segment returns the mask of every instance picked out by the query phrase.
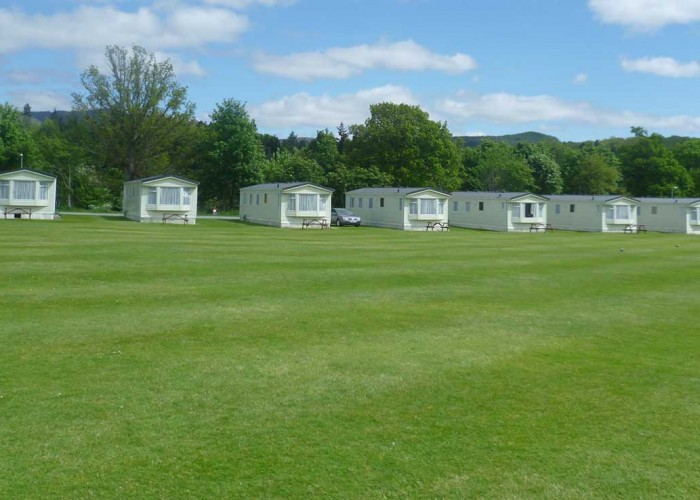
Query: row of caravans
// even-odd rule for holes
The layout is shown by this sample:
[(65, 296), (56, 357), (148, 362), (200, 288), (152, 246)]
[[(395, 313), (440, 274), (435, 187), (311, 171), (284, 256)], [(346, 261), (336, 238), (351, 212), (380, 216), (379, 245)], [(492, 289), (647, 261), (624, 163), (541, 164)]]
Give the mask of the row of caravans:
[[(600, 232), (623, 232), (643, 228), (653, 231), (692, 234), (700, 234), (700, 199), (680, 198), (633, 198), (617, 195), (556, 195), (542, 196), (530, 193), (458, 192), (449, 194), (428, 188), (364, 188), (346, 192), (346, 207), (361, 217), (364, 225), (407, 230), (424, 230), (431, 228), (451, 226), (499, 231), (524, 232), (551, 227), (568, 230)], [(242, 188), (240, 192), (240, 211), (242, 220), (278, 227), (303, 227), (304, 223), (314, 219), (330, 221), (332, 189), (310, 183), (269, 183)]]
[[(629, 228), (642, 226), (651, 231), (700, 234), (700, 199), (682, 198), (633, 198), (617, 196), (551, 195), (545, 197), (529, 193), (457, 192), (449, 194), (428, 188), (363, 188), (346, 193), (346, 207), (361, 216), (365, 225), (407, 230), (421, 230), (438, 225), (501, 231), (526, 232), (549, 225), (558, 229), (604, 232), (622, 232)], [(315, 220), (330, 221), (332, 189), (306, 182), (261, 184), (242, 188), (240, 192), (240, 213), (243, 221), (279, 227), (302, 227), (307, 222)], [(124, 183), (123, 202), (124, 215), (129, 219), (146, 222), (196, 222), (198, 183), (178, 176), (162, 175)], [(49, 174), (24, 169), (0, 174), (0, 210), (5, 218), (51, 219), (55, 217), (56, 193), (56, 178)]]

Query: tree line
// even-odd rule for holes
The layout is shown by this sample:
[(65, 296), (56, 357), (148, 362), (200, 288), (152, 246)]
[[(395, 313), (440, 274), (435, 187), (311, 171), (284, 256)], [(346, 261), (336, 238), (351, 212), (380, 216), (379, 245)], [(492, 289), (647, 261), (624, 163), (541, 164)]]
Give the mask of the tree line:
[(261, 182), (306, 181), (334, 188), (333, 205), (342, 207), (346, 191), (362, 187), (395, 186), (433, 187), (441, 190), (528, 191), (540, 194), (624, 194), (632, 196), (700, 196), (700, 139), (664, 137), (633, 125), (630, 137), (573, 143), (508, 144), (487, 139), (470, 148), (453, 138), (445, 123), (434, 121), (418, 106), (380, 102), (370, 106), (370, 117), (363, 123), (318, 131), (316, 137), (303, 141), (292, 132), (284, 139), (259, 133), (243, 102), (228, 98), (217, 104), (208, 123), (194, 119), (194, 105), (188, 100), (187, 89), (178, 83), (170, 61), (159, 61), (143, 47), (108, 46), (105, 53), (108, 70), (103, 72), (92, 66), (80, 75), (84, 92), (73, 94), (73, 113), (55, 113), (40, 123), (33, 121), (29, 104), (21, 111), (8, 104), (0, 104), (0, 171), (25, 167), (57, 175), (60, 206), (120, 210), (123, 181), (169, 173), (199, 180), (200, 209), (232, 210), (238, 207), (238, 189)]

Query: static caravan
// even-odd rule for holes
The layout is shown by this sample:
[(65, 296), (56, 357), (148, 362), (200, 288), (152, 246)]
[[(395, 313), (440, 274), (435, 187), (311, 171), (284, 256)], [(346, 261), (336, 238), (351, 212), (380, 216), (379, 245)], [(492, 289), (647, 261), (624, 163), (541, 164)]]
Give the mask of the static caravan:
[(547, 214), (546, 207), (548, 199), (544, 197), (530, 193), (516, 192), (499, 193), (495, 192), (452, 192), (451, 197), (451, 203), (449, 215), (450, 225), (467, 228), (514, 232), (544, 232), (547, 228)]
[(700, 234), (700, 199), (690, 198), (638, 198), (640, 203), (639, 224), (644, 225), (647, 230), (662, 232), (690, 234)]
[(434, 227), (448, 224), (448, 207), (449, 195), (429, 188), (364, 188), (346, 192), (346, 208), (354, 212), (362, 218), (362, 224), (372, 226), (406, 230), (425, 230), (429, 227)]
[(557, 229), (598, 232), (623, 232), (627, 229), (638, 224), (637, 209), (639, 202), (635, 199), (617, 195), (548, 195), (549, 201), (547, 208), (548, 221)]
[(21, 219), (47, 219), (51, 220), (55, 218), (56, 196), (56, 176), (27, 169), (18, 170), (0, 173), (0, 209), (4, 218)]
[(173, 175), (160, 175), (126, 182), (124, 183), (123, 202), (124, 216), (129, 219), (141, 222), (180, 223), (196, 223), (197, 211), (197, 190), (198, 182)]
[(240, 190), (240, 219), (248, 222), (276, 227), (295, 227), (300, 228), (316, 226), (321, 228), (329, 226), (331, 218), (331, 199), (332, 189), (306, 182), (295, 182), (291, 183), (275, 183), (261, 184), (245, 187)]

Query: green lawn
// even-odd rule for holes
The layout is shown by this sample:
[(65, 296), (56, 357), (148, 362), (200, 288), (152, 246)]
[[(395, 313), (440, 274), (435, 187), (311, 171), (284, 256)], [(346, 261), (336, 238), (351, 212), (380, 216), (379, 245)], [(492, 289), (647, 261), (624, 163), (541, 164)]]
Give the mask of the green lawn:
[(322, 230), (284, 230), (209, 219), (194, 226), (143, 224), (112, 218), (67, 216), (59, 222), (0, 221), (0, 257), (4, 264), (0, 293), (0, 497), (4, 498), (80, 498), (84, 497), (203, 498), (244, 497), (285, 498), (486, 497), (509, 498), (700, 497), (700, 237), (654, 234), (612, 235), (559, 232), (548, 234), (507, 234), (462, 230), (412, 233), (363, 227)]

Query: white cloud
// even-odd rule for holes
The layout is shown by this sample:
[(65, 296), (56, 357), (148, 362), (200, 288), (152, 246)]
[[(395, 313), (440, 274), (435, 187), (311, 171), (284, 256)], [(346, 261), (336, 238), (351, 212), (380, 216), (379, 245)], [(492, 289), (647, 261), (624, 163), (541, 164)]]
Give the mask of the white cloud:
[(650, 73), (659, 76), (678, 78), (688, 78), (700, 75), (700, 63), (693, 61), (686, 63), (681, 63), (669, 57), (656, 57), (654, 58), (643, 58), (634, 60), (623, 58), (621, 61), (621, 65), (624, 70), (630, 72), (635, 72)]
[(624, 25), (640, 31), (652, 31), (671, 24), (688, 24), (700, 21), (700, 0), (588, 0), (589, 7), (603, 23)]
[(0, 10), (0, 53), (10, 53), (29, 48), (91, 50), (102, 49), (109, 44), (128, 46), (135, 44), (143, 45), (149, 50), (157, 50), (199, 47), (212, 42), (233, 42), (250, 27), (248, 17), (228, 10), (206, 7), (196, 7), (178, 6), (165, 13), (144, 7), (132, 12), (121, 11), (111, 6), (82, 6), (73, 11), (51, 15), (30, 15), (16, 10)]
[(573, 102), (546, 95), (534, 96), (524, 96), (502, 93), (482, 95), (462, 92), (454, 98), (444, 99), (438, 102), (437, 107), (438, 111), (457, 120), (482, 121), (494, 123), (521, 124), (542, 122), (557, 123), (561, 122), (583, 124), (606, 127), (616, 127), (627, 128), (633, 125), (643, 126), (652, 129), (665, 129), (689, 132), (700, 132), (700, 117), (684, 115), (670, 116), (661, 116), (625, 111), (618, 111), (595, 107), (587, 102)]
[(588, 74), (584, 73), (580, 73), (574, 76), (573, 83), (579, 85), (586, 83), (588, 79)]
[(432, 70), (455, 74), (466, 72), (476, 67), (476, 63), (472, 57), (461, 53), (450, 55), (441, 55), (432, 52), (412, 40), (407, 40), (393, 43), (380, 42), (373, 45), (363, 45), (341, 48), (331, 48), (321, 52), (308, 52), (279, 56), (264, 54), (258, 54), (253, 61), (255, 69), (261, 72), (301, 80), (309, 80), (320, 78), (342, 79), (361, 74), (368, 69), (386, 69), (406, 71), (417, 71)]
[(369, 115), (369, 105), (383, 102), (403, 103), (414, 105), (418, 104), (417, 100), (408, 89), (399, 86), (387, 85), (371, 89), (363, 90), (356, 93), (331, 96), (326, 94), (319, 96), (313, 96), (306, 93), (300, 93), (277, 100), (248, 106), (250, 114), (255, 120), (257, 125), (263, 128), (279, 130), (284, 129), (297, 129), (303, 127), (318, 130), (335, 127), (342, 121), (347, 124), (363, 123)]

